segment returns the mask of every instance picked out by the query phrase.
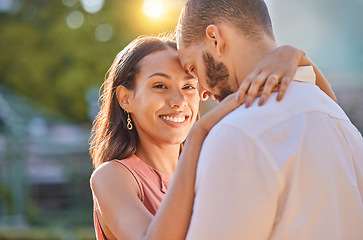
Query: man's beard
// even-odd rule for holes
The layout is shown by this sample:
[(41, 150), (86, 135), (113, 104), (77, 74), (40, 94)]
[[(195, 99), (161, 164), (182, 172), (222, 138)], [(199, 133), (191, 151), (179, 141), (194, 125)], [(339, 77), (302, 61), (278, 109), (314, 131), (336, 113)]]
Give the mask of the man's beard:
[(217, 63), (214, 59), (209, 53), (205, 52), (203, 54), (203, 61), (205, 66), (206, 72), (206, 82), (209, 88), (213, 90), (216, 93), (212, 93), (216, 101), (219, 102), (221, 101), (230, 94), (234, 93), (233, 92), (230, 85), (228, 81), (229, 77), (229, 72), (226, 66), (221, 62)]

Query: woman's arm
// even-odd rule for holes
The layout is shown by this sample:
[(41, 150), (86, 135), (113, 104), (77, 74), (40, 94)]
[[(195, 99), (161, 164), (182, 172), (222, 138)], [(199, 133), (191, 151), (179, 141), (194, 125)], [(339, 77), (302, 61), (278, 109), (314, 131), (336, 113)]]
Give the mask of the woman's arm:
[[(313, 66), (316, 77), (316, 85), (338, 104), (338, 102), (331, 87), (321, 72), (309, 58), (305, 54), (302, 50), (293, 47), (288, 45), (284, 45), (277, 48), (269, 54), (265, 56), (255, 68), (244, 80), (239, 89), (237, 98), (240, 99), (246, 98), (246, 107), (250, 107), (255, 99), (260, 96), (259, 104), (263, 105), (266, 101), (271, 93), (275, 91), (279, 91), (277, 98), (278, 101), (282, 99), (296, 71), (299, 66), (305, 66), (309, 65)], [(276, 86), (280, 83), (280, 86)]]
[(338, 101), (329, 83), (326, 79), (322, 73), (314, 63), (304, 54), (303, 54), (300, 61), (299, 66), (308, 66), (308, 65), (312, 66), (316, 75), (316, 85), (324, 92), (333, 100), (337, 103), (338, 103)]
[(189, 134), (182, 151), (177, 168), (170, 186), (166, 194), (158, 211), (150, 225), (145, 239), (185, 239), (189, 226), (194, 200), (194, 189), (197, 164), (202, 145), (205, 138), (213, 126), (229, 113), (242, 104), (242, 102), (236, 102), (236, 93), (234, 93), (225, 98), (224, 100), (200, 119), (193, 127)]

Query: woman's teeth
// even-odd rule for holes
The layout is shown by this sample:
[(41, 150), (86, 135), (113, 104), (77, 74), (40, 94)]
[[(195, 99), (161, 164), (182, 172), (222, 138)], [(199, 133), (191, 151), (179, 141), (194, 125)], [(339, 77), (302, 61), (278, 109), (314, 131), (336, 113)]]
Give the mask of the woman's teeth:
[(162, 119), (173, 122), (184, 122), (185, 120), (185, 116), (183, 117), (174, 117), (164, 116), (160, 116)]

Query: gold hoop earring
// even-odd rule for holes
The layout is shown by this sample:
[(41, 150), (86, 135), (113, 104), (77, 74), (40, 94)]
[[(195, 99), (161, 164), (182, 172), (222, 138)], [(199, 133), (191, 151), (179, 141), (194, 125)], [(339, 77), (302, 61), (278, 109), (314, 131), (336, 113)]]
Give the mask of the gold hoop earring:
[(133, 125), (132, 125), (130, 116), (129, 112), (127, 112), (128, 116), (127, 117), (127, 129), (131, 131), (133, 129)]

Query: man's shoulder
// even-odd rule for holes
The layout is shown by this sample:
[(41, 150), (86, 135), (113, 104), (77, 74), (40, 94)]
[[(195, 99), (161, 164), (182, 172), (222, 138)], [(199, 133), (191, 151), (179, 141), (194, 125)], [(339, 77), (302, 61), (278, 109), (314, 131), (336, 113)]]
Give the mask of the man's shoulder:
[[(268, 103), (264, 106), (258, 106), (257, 104), (258, 98), (251, 107), (247, 108), (243, 105), (239, 107), (225, 117), (217, 124), (216, 123), (215, 129), (224, 128), (233, 128), (236, 132), (242, 132), (247, 135), (253, 138), (263, 132), (282, 121), (286, 120), (290, 113), (286, 112), (282, 106), (274, 103), (272, 101), (276, 101), (275, 99)], [(276, 96), (272, 96), (273, 99)]]
[(283, 100), (279, 102), (276, 99), (278, 93), (272, 93), (265, 106), (257, 106), (258, 98), (251, 107), (247, 108), (243, 105), (239, 107), (222, 119), (215, 127), (218, 128), (227, 126), (232, 127), (238, 131), (242, 131), (251, 137), (255, 137), (266, 131), (287, 121), (298, 115), (316, 112), (322, 112), (340, 119), (349, 120), (346, 116), (343, 110), (314, 84), (296, 82), (292, 82)]

